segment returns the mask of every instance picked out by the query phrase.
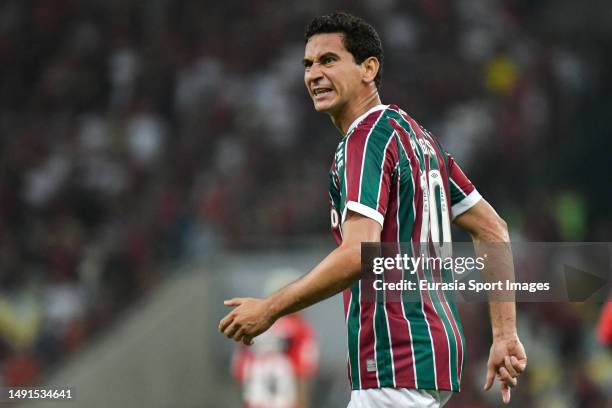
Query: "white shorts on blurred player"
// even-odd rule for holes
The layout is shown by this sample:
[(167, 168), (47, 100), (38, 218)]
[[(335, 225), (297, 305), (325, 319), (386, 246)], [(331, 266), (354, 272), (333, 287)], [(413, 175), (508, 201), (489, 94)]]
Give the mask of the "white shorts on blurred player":
[(353, 390), (351, 393), (351, 399), (347, 408), (442, 408), (453, 394), (449, 391), (426, 390), (402, 388), (373, 388), (362, 390)]

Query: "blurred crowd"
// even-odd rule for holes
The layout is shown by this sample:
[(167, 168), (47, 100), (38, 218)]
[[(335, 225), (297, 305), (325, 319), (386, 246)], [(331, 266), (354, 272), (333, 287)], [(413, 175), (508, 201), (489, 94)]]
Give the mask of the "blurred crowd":
[[(339, 135), (327, 118), (314, 112), (302, 83), (303, 29), (313, 16), (341, 8), (365, 17), (379, 30), (386, 50), (381, 100), (399, 105), (436, 134), (484, 195), (508, 221), (513, 239), (537, 241), (610, 241), (610, 174), (603, 154), (612, 147), (608, 132), (612, 90), (610, 5), (601, 0), (588, 10), (572, 1), (470, 0), (400, 0), (279, 2), (269, 1), (152, 1), (3, 0), (0, 7), (0, 370), (5, 385), (28, 385), (102, 331), (124, 310), (161, 280), (169, 265), (222, 248), (243, 249), (257, 241), (280, 245), (305, 236), (326, 234), (329, 228), (326, 176)], [(525, 406), (603, 406), (606, 396), (600, 384), (610, 380), (610, 359), (603, 367), (590, 361), (592, 335), (586, 328), (597, 310), (550, 304), (524, 307), (522, 331), (530, 357), (529, 392), (522, 391)], [(454, 406), (482, 406), (482, 395), (477, 391), (463, 393)], [(466, 331), (483, 332), (478, 326), (483, 310), (464, 316)], [(463, 390), (480, 386), (480, 377), (467, 373)], [(469, 348), (487, 350), (485, 332)], [(548, 395), (562, 384), (564, 393), (553, 401)]]

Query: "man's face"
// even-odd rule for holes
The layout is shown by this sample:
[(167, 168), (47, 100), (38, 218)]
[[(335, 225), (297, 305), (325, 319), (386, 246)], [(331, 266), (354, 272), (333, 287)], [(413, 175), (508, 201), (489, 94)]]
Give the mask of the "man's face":
[(336, 33), (314, 34), (308, 41), (305, 48), (304, 64), (305, 68), (304, 79), (309, 94), (313, 100), (315, 110), (332, 115), (337, 114), (343, 110), (349, 102), (355, 98), (363, 85), (362, 78), (362, 66), (356, 63), (352, 54), (345, 49), (343, 42), (343, 34)]

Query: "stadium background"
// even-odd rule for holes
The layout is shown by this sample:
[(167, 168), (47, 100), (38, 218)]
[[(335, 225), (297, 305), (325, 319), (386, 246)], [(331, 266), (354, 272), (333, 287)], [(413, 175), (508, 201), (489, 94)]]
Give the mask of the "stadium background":
[[(217, 407), (239, 406), (238, 389), (228, 374), (232, 345), (215, 331), (225, 295), (260, 295), (261, 282), (277, 268), (292, 267), (304, 272), (333, 244), (329, 230), (326, 176), (339, 135), (327, 118), (314, 112), (302, 84), (303, 27), (314, 16), (341, 8), (367, 18), (380, 32), (386, 52), (382, 91), (383, 102), (398, 104), (440, 137), (484, 195), (508, 221), (513, 241), (609, 241), (612, 227), (609, 155), (612, 106), (612, 6), (611, 2), (470, 0), (272, 1), (151, 1), (3, 0), (0, 7), (0, 376), (4, 386), (46, 384), (73, 385), (78, 399), (72, 406), (194, 406)], [(596, 407), (611, 406), (612, 362), (609, 352), (595, 342), (598, 305), (541, 303), (519, 305), (520, 333), (531, 360), (511, 406), (534, 407)], [(348, 398), (341, 302), (336, 297), (306, 312), (320, 334), (322, 367), (313, 385), (314, 407), (343, 407)], [(451, 399), (450, 407), (500, 406), (499, 394), (481, 392), (489, 335), (485, 305), (462, 305), (461, 312), (468, 341), (468, 358), (461, 394)]]

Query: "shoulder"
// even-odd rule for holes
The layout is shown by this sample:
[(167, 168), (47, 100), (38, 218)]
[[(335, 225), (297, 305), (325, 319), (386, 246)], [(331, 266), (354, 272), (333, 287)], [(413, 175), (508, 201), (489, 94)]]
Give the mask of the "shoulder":
[(363, 144), (367, 141), (370, 143), (386, 143), (393, 133), (393, 128), (390, 121), (392, 112), (388, 107), (371, 113), (366, 117), (349, 133), (345, 139), (353, 143)]
[(396, 105), (389, 105), (389, 106), (386, 112), (388, 122), (398, 125), (409, 130), (414, 130), (413, 127), (421, 127), (420, 124), (405, 111)]

